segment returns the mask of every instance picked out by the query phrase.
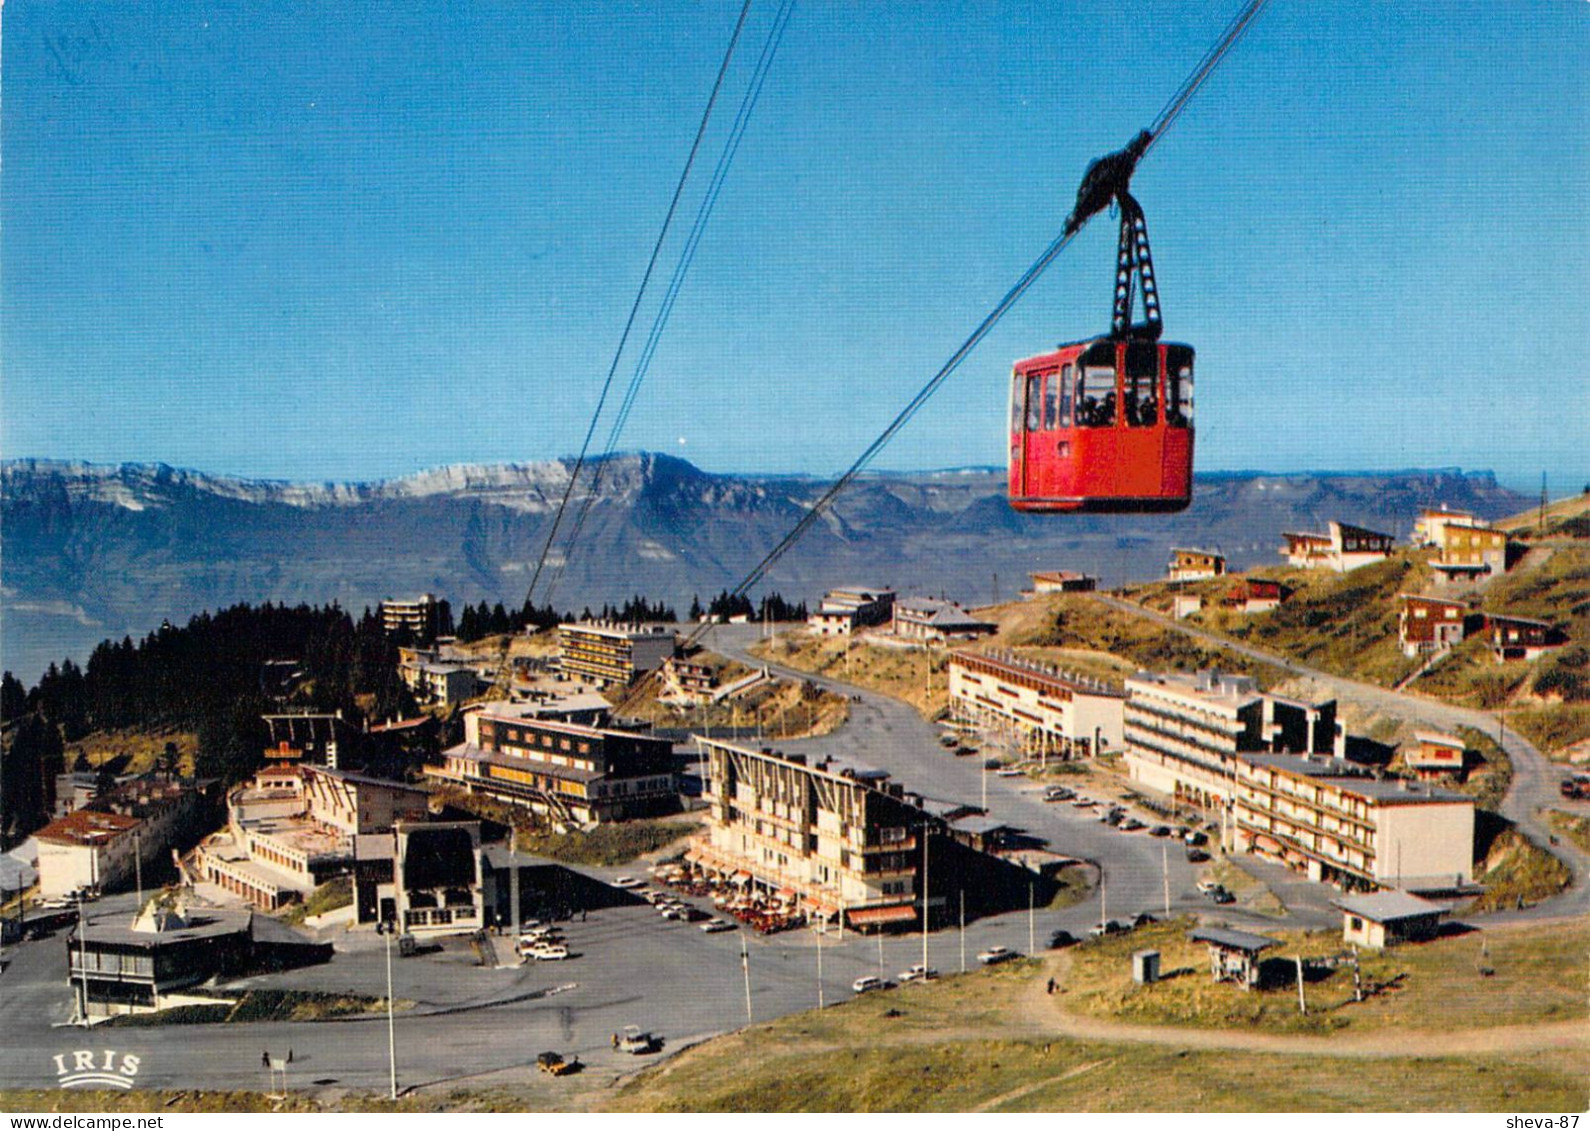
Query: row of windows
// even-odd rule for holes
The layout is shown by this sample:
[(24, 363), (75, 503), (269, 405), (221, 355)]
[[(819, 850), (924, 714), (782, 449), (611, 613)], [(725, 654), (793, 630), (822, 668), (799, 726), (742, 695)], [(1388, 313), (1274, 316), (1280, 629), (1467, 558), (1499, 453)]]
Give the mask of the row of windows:
[[(1127, 369), (1118, 390), (1114, 365), (1067, 365), (1056, 371), (1015, 376), (1013, 389), (1011, 430), (1046, 431), (1076, 427), (1114, 427), (1118, 418), (1129, 427), (1147, 427), (1161, 423), (1157, 374), (1150, 369)], [(1193, 377), (1190, 363), (1166, 373), (1166, 423), (1173, 427), (1189, 427), (1193, 412)]]

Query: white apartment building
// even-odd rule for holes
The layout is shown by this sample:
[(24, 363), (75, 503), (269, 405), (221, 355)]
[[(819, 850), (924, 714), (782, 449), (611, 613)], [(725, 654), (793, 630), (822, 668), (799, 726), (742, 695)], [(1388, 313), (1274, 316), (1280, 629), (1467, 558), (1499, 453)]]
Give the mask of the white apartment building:
[(1019, 658), (1012, 653), (957, 651), (949, 657), (948, 676), (951, 712), (956, 721), (1016, 735), (1025, 753), (1080, 758), (1104, 750), (1119, 750), (1124, 742), (1123, 721), (1124, 693), (1083, 677), (1065, 674), (1051, 665)]

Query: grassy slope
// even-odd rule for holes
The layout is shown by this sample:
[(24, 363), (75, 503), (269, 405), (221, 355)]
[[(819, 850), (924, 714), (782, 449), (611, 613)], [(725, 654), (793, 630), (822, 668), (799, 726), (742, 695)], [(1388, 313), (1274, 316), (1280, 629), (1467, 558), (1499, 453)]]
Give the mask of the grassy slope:
[[(1022, 1000), (1043, 971), (1027, 962), (857, 999), (819, 1013), (801, 1014), (732, 1034), (685, 1053), (623, 1087), (609, 1106), (627, 1111), (746, 1111), (1075, 1110), (1093, 1111), (1522, 1110), (1540, 1102), (1558, 1106), (1540, 1110), (1579, 1110), (1587, 1102), (1583, 1057), (1573, 1052), (1523, 1058), (1385, 1057), (1367, 1071), (1361, 1061), (1328, 1056), (1201, 1050), (1193, 1033), (1184, 1047), (1074, 1040), (1034, 1034)], [(1535, 936), (1516, 962), (1498, 936), (1490, 942), (1495, 977), (1482, 983), (1469, 954), (1480, 946), (1473, 937), (1441, 953), (1399, 955), (1389, 961), (1413, 966), (1401, 990), (1357, 1008), (1390, 1029), (1423, 1019), (1417, 1009), (1441, 1001), (1466, 1000), (1469, 1023), (1521, 1017), (1557, 1017), (1561, 999), (1582, 1012), (1582, 931), (1567, 948)], [(1079, 949), (1109, 960), (1121, 978), (1133, 940)], [(1443, 992), (1462, 971), (1470, 969), (1478, 997)], [(1514, 1004), (1510, 991), (1544, 984), (1546, 997)], [(1574, 968), (1559, 987), (1553, 978), (1564, 963)], [(1225, 997), (1252, 999), (1232, 987), (1222, 987)], [(1517, 966), (1503, 989), (1493, 982)], [(1506, 1003), (1507, 1012), (1490, 1012), (1492, 1003)]]
[[(1583, 957), (1590, 942), (1590, 924), (1581, 921), (1560, 928), (1477, 932), (1379, 952), (1362, 950), (1360, 958), (1364, 986), (1383, 990), (1354, 1003), (1352, 969), (1345, 964), (1305, 984), (1310, 1013), (1298, 1013), (1292, 956), (1310, 958), (1344, 954), (1340, 932), (1267, 931), (1283, 944), (1267, 954), (1271, 988), (1249, 993), (1210, 980), (1206, 947), (1186, 939), (1192, 923), (1180, 921), (1153, 926), (1076, 950), (1067, 986), (1069, 1008), (1081, 1013), (1143, 1024), (1252, 1028), (1277, 1032), (1310, 1033), (1395, 1029), (1441, 1030), (1565, 1020), (1584, 1016), (1585, 980)], [(1183, 972), (1153, 985), (1135, 985), (1130, 976), (1130, 953), (1145, 948), (1161, 950), (1162, 970)]]

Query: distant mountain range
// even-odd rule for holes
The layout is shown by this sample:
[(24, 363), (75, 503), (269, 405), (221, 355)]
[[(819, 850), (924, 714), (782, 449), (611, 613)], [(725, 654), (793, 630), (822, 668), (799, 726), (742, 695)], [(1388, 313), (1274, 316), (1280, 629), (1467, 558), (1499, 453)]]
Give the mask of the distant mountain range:
[[(218, 477), (169, 467), (19, 460), (0, 463), (0, 602), (0, 662), (30, 684), (51, 660), (84, 657), (100, 639), (143, 632), (239, 601), (338, 602), (356, 613), (383, 598), (433, 592), (454, 602), (521, 604), (555, 508), (567, 485), (572, 461), (452, 467), (369, 484), (303, 484)], [(1320, 529), (1334, 518), (1406, 537), (1419, 506), (1442, 503), (1492, 518), (1523, 511), (1533, 500), (1498, 486), (1491, 473), (1448, 469), (1379, 473), (1217, 473), (1198, 477), (1192, 507), (1178, 516), (1031, 517), (1006, 508), (1003, 470), (977, 469), (864, 476), (772, 570), (765, 587), (810, 602), (834, 584), (859, 583), (950, 597), (972, 605), (1012, 597), (1033, 570), (1068, 568), (1099, 574), (1108, 585), (1160, 576), (1172, 545), (1222, 549), (1236, 568), (1276, 562), (1281, 530)], [(672, 456), (643, 453), (609, 459), (578, 545), (566, 564), (556, 552), (536, 593), (539, 604), (553, 578), (552, 603), (575, 610), (640, 593), (678, 606), (733, 586), (787, 533), (826, 484), (806, 477), (710, 474)]]

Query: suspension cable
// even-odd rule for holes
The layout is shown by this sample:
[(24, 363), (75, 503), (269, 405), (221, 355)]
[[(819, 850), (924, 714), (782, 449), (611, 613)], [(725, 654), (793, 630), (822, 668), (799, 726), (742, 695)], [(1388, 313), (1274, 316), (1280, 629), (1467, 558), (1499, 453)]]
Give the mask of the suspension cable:
[[(730, 595), (743, 596), (812, 527), (832, 503), (921, 408), (1075, 237), (1081, 225), (1069, 232), (1063, 232), (1052, 241), (948, 359), (839, 478), (813, 502), (791, 530), (756, 564)], [(1239, 39), (1267, 0), (1249, 0), (1243, 10), (1228, 24), (1214, 47), (1210, 49), (1155, 119), (1144, 155), (1156, 143)], [(650, 681), (653, 673), (647, 673), (631, 687), (614, 711), (624, 710)], [(696, 646), (712, 626), (711, 621), (698, 625), (685, 640), (684, 648)]]
[(550, 604), (599, 494), (602, 481), (641, 388), (714, 209), (749, 123), (793, 12), (796, 0), (782, 0), (718, 159), (668, 287), (656, 313), (619, 408), (610, 427), (602, 457), (595, 461), (575, 522), (564, 541), (562, 557), (542, 591), (542, 600)]
[(660, 231), (636, 294), (581, 447), (528, 587), (525, 602), (529, 605), (582, 468), (622, 355), (699, 149), (733, 55), (750, 10), (751, 0), (744, 0), (686, 161), (677, 183)]

